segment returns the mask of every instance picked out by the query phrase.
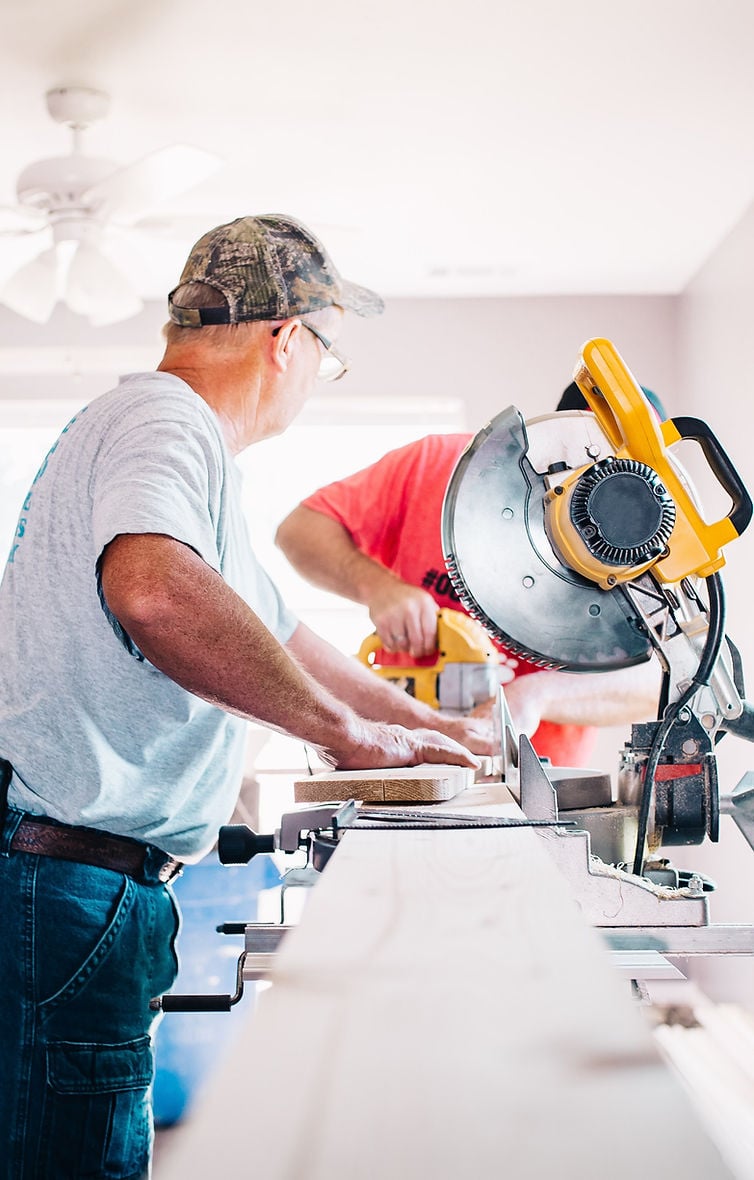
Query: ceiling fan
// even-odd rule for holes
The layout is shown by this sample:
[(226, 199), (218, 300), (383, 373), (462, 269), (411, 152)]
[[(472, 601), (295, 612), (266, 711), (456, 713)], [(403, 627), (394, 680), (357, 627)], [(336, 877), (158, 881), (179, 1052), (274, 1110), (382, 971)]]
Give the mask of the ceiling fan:
[(41, 251), (12, 274), (0, 291), (0, 301), (16, 312), (39, 323), (47, 322), (58, 299), (97, 326), (129, 318), (141, 309), (142, 301), (129, 278), (110, 256), (110, 240), (119, 232), (142, 231), (160, 233), (180, 228), (180, 219), (147, 215), (164, 202), (197, 185), (221, 166), (220, 158), (204, 150), (180, 144), (159, 149), (126, 166), (82, 153), (82, 140), (87, 127), (106, 116), (110, 97), (100, 90), (79, 86), (60, 86), (46, 92), (47, 109), (53, 120), (69, 127), (73, 138), (70, 154), (35, 161), (22, 171), (16, 185), (18, 205), (0, 208), (0, 238), (43, 234)]

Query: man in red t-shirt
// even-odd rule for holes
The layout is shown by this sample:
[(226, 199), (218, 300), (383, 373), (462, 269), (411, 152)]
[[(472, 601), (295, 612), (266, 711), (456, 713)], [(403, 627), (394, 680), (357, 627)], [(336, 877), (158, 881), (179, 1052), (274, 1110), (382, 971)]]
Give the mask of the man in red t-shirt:
[[(311, 582), (366, 606), (385, 650), (408, 652), (416, 659), (435, 652), (438, 607), (464, 610), (445, 570), (441, 540), (441, 512), (446, 487), (458, 458), (472, 436), (468, 434), (429, 435), (390, 452), (370, 466), (311, 494), (280, 525), (275, 540), (294, 567)], [(595, 725), (617, 725), (655, 716), (659, 676), (654, 664), (599, 674), (544, 671), (501, 648), (501, 677), (512, 714), (520, 731), (528, 733), (538, 754), (561, 766), (585, 766), (596, 741)]]

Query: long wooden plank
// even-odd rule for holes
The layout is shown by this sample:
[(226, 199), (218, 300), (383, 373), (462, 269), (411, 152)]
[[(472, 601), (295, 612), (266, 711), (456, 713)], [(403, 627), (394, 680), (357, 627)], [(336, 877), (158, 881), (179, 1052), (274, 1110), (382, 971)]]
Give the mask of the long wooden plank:
[[(730, 1175), (693, 1115), (677, 1080), (667, 1069), (597, 934), (583, 923), (564, 882), (532, 829), (483, 829), (454, 831), (350, 832), (308, 899), (300, 927), (287, 936), (272, 983), (199, 1113), (162, 1155), (155, 1180), (185, 1180), (185, 1175), (265, 1176), (265, 1180), (464, 1180), (483, 1176), (538, 1180), (553, 1176), (634, 1180), (645, 1171), (693, 1180), (713, 1180)], [(501, 794), (477, 789), (467, 795), (487, 813), (521, 814)]]

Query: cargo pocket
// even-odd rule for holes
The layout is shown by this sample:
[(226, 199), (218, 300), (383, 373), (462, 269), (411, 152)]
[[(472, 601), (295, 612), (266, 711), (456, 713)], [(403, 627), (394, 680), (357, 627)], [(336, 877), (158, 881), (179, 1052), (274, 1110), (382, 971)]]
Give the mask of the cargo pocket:
[(149, 1037), (145, 1036), (118, 1044), (97, 1044), (66, 1042), (50, 1043), (47, 1048), (47, 1092), (41, 1150), (54, 1165), (48, 1175), (101, 1177), (105, 1180), (132, 1180), (146, 1174), (151, 1142), (150, 1091), (153, 1069), (153, 1056)]

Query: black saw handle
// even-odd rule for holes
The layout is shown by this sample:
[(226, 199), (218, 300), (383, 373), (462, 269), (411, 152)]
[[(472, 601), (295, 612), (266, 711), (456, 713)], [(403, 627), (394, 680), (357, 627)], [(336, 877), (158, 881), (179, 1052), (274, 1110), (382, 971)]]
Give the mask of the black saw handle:
[(234, 1003), (234, 997), (228, 994), (219, 994), (215, 995), (209, 994), (166, 994), (161, 997), (160, 1004), (162, 1011), (169, 1012), (230, 1011)]
[(680, 416), (670, 419), (681, 439), (696, 441), (701, 448), (713, 472), (731, 500), (733, 506), (727, 516), (739, 537), (751, 521), (752, 514), (752, 502), (746, 488), (727, 454), (707, 423), (694, 417)]

